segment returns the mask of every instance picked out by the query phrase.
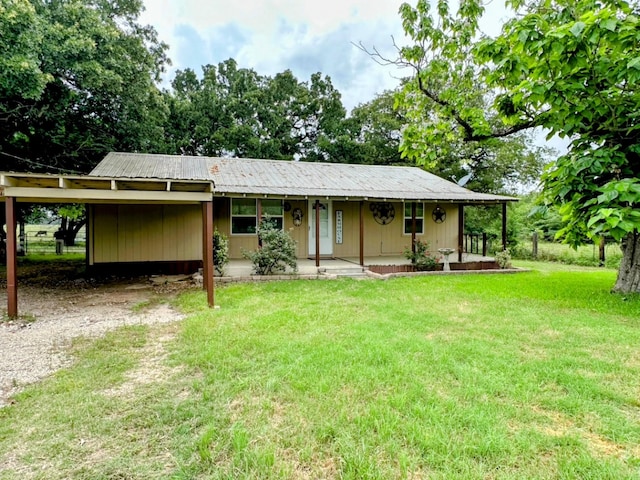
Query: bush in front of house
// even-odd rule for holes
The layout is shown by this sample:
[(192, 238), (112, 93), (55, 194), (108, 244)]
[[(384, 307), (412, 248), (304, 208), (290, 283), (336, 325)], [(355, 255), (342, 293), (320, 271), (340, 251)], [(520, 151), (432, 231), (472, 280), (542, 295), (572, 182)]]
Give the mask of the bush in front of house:
[(411, 263), (417, 271), (427, 271), (436, 270), (438, 262), (437, 258), (429, 251), (430, 246), (428, 242), (424, 242), (416, 238), (415, 243), (415, 252), (411, 249), (406, 249), (403, 256), (412, 262)]
[(505, 249), (505, 250), (495, 253), (495, 261), (497, 262), (501, 269), (506, 269), (511, 268), (511, 255), (509, 249)]
[(296, 243), (287, 232), (278, 229), (274, 223), (267, 218), (261, 222), (257, 230), (258, 237), (261, 242), (261, 247), (254, 251), (243, 251), (243, 256), (251, 261), (253, 264), (254, 273), (258, 275), (267, 275), (284, 272), (287, 266), (297, 273)]
[(215, 228), (213, 238), (213, 251), (214, 267), (218, 274), (222, 276), (226, 266), (229, 262), (229, 252), (228, 254), (229, 246), (227, 236), (216, 229)]

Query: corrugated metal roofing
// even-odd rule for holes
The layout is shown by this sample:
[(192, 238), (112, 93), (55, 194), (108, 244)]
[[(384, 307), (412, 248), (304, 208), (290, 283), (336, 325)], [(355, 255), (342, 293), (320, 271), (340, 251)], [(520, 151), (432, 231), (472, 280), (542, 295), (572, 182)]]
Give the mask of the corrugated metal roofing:
[(344, 164), (250, 159), (119, 153), (111, 152), (89, 175), (117, 178), (153, 178), (189, 180), (213, 180), (215, 194), (245, 194), (250, 195), (369, 198), (373, 199), (457, 201), (472, 203), (513, 201), (515, 198), (473, 192), (416, 167), (409, 167)]

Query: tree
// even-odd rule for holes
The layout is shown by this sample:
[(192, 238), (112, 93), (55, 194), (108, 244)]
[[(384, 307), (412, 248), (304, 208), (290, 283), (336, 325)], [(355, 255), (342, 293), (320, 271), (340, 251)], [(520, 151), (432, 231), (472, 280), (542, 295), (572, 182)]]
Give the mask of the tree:
[[(42, 71), (38, 56), (38, 52), (42, 45), (42, 37), (39, 18), (33, 5), (27, 0), (0, 0), (0, 49), (3, 53), (0, 57), (0, 97), (5, 98), (16, 97), (26, 99), (38, 98), (42, 93), (47, 83), (52, 80), (52, 76)], [(0, 118), (3, 122), (9, 112), (4, 112), (5, 118)]]
[(328, 160), (333, 162), (386, 165), (405, 165), (411, 162), (406, 159), (401, 158), (399, 150), (400, 141), (402, 137), (402, 130), (406, 124), (403, 111), (394, 107), (396, 91), (385, 91), (367, 102), (359, 105), (352, 110), (350, 116), (342, 120), (341, 129), (336, 137), (336, 141), (326, 144), (323, 149), (327, 154)]
[[(423, 155), (427, 163), (437, 162), (438, 154), (430, 145), (446, 146), (459, 140), (466, 142), (486, 142), (509, 136), (538, 125), (555, 134), (572, 139), (568, 153), (549, 166), (542, 178), (544, 203), (558, 205), (564, 224), (558, 235), (575, 247), (584, 238), (608, 234), (623, 245), (623, 257), (614, 291), (640, 292), (640, 137), (639, 106), (640, 58), (637, 53), (640, 40), (638, 7), (623, 1), (559, 0), (532, 1), (514, 0), (506, 2), (517, 14), (504, 25), (501, 34), (495, 38), (481, 37), (478, 26), (484, 8), (478, 0), (462, 0), (456, 13), (452, 14), (446, 1), (440, 0), (433, 14), (427, 1), (419, 0), (415, 8), (405, 4), (400, 9), (405, 31), (414, 41), (413, 45), (400, 49), (400, 61), (415, 68), (415, 78), (404, 91), (403, 104), (409, 106), (414, 102), (412, 127), (406, 130), (402, 146), (404, 154), (414, 157)], [(420, 107), (426, 102), (433, 107), (428, 115), (420, 115)], [(480, 97), (488, 99), (491, 109), (481, 108)]]
[(26, 171), (66, 171), (87, 172), (110, 150), (139, 151), (153, 150), (158, 138), (162, 138), (164, 107), (156, 84), (167, 60), (165, 53), (166, 45), (158, 41), (152, 28), (139, 25), (136, 20), (142, 8), (140, 0), (59, 0), (53, 1), (2, 0), (0, 7), (0, 45), (3, 51), (0, 67), (0, 148), (8, 168)]
[[(355, 145), (350, 163), (394, 164), (399, 165), (420, 165), (438, 176), (458, 182), (463, 179), (464, 186), (478, 192), (502, 194), (531, 189), (538, 183), (543, 169), (556, 152), (552, 148), (536, 145), (533, 132), (521, 131), (505, 137), (488, 139), (484, 141), (467, 141), (460, 135), (449, 135), (438, 144), (430, 142), (418, 147), (408, 145), (407, 137), (417, 134), (424, 135), (422, 117), (435, 118), (439, 116), (437, 105), (427, 98), (413, 99), (413, 88), (410, 79), (405, 79), (397, 90), (384, 92), (368, 102), (355, 108), (347, 120), (348, 130)], [(485, 110), (490, 108), (486, 99), (476, 92), (478, 104)], [(456, 126), (449, 120), (442, 132), (453, 130)], [(478, 90), (475, 86), (469, 85), (470, 90)], [(382, 58), (382, 63), (394, 63)], [(431, 160), (424, 161), (431, 154)]]
[[(158, 41), (154, 30), (136, 23), (143, 4), (137, 0), (58, 0), (54, 1), (22, 0), (0, 0), (0, 47), (3, 53), (0, 58), (0, 148), (3, 170), (42, 172), (88, 172), (110, 151), (159, 151), (166, 109), (156, 84), (167, 60), (165, 54), (166, 45)], [(77, 232), (85, 222), (84, 209), (71, 206), (59, 208), (66, 244), (73, 244)]]
[(167, 133), (168, 141), (166, 152), (182, 154), (259, 158), (316, 160), (326, 158), (321, 145), (326, 139), (332, 139), (339, 123), (345, 116), (339, 93), (332, 85), (330, 78), (317, 73), (313, 74), (309, 82), (300, 82), (288, 69), (272, 77), (261, 75), (252, 69), (240, 68), (234, 59), (229, 59), (215, 66), (205, 65), (200, 79), (192, 69), (177, 72), (172, 84), (172, 92), (165, 92), (170, 111)]

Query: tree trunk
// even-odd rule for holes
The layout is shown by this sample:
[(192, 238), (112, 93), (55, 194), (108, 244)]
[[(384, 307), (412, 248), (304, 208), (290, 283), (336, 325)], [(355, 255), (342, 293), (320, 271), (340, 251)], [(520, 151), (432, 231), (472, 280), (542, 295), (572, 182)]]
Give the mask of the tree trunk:
[(65, 246), (75, 246), (75, 241), (77, 234), (81, 228), (85, 225), (87, 219), (73, 220), (63, 216), (61, 224), (61, 227), (64, 233), (63, 237)]
[(627, 293), (635, 292), (640, 294), (640, 232), (636, 231), (629, 234), (623, 239), (621, 247), (622, 247), (623, 255), (620, 266), (616, 283), (613, 289), (614, 292)]

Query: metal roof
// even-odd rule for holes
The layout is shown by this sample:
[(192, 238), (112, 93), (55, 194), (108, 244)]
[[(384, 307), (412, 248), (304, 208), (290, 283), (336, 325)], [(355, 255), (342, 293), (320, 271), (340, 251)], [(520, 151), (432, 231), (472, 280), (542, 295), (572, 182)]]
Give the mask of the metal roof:
[(205, 180), (214, 182), (214, 195), (265, 195), (269, 196), (351, 198), (360, 198), (398, 200), (446, 201), (468, 203), (499, 203), (518, 200), (510, 197), (473, 192), (416, 167), (326, 163), (252, 159), (121, 153), (111, 152), (89, 175), (96, 177), (127, 178), (145, 179), (154, 178), (185, 180)]

